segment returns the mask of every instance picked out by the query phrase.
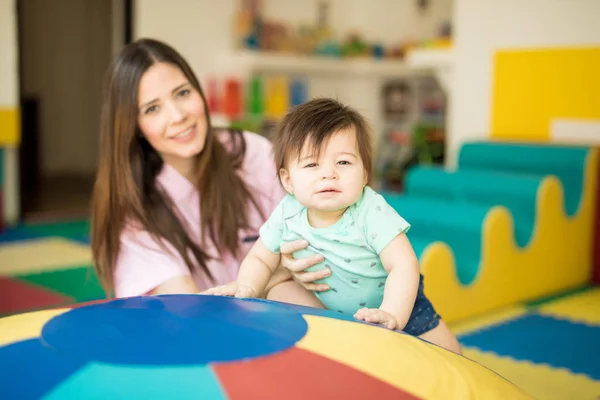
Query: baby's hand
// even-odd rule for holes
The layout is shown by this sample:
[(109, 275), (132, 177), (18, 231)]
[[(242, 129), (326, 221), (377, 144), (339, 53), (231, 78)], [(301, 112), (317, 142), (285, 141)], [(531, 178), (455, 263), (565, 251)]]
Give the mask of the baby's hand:
[(375, 309), (361, 308), (354, 314), (354, 318), (368, 322), (375, 323), (379, 324), (389, 329), (393, 330), (397, 328), (398, 324), (396, 318), (392, 315), (380, 309)]
[(225, 296), (234, 296), (239, 298), (250, 297), (257, 297), (255, 292), (253, 288), (244, 285), (240, 285), (236, 282), (232, 282), (225, 285), (218, 286), (210, 289), (203, 293), (209, 294)]

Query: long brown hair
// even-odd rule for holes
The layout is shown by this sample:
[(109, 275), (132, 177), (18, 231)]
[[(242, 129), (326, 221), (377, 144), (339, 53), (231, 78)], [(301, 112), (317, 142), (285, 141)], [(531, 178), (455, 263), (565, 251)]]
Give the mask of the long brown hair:
[(273, 140), (275, 164), (278, 171), (286, 167), (289, 157), (299, 157), (307, 139), (309, 139), (309, 144), (318, 154), (332, 136), (340, 130), (354, 127), (360, 156), (368, 178), (369, 183), (372, 179), (372, 149), (371, 134), (369, 126), (365, 119), (354, 109), (336, 100), (328, 98), (316, 98), (300, 105), (291, 110), (283, 119), (280, 124)]
[(200, 196), (200, 224), (203, 235), (207, 232), (219, 252), (228, 251), (235, 255), (239, 247), (238, 229), (248, 228), (248, 207), (253, 206), (260, 210), (249, 190), (237, 173), (245, 156), (246, 144), (241, 132), (229, 131), (233, 151), (228, 151), (218, 139), (211, 125), (207, 102), (196, 76), (181, 55), (168, 45), (152, 39), (141, 39), (124, 47), (112, 62), (105, 79), (103, 107), (101, 117), (101, 142), (99, 164), (92, 198), (91, 245), (96, 271), (106, 292), (110, 295), (113, 289), (113, 274), (120, 247), (120, 237), (127, 223), (132, 222), (152, 235), (159, 244), (164, 240), (172, 245), (183, 259), (190, 271), (199, 269), (212, 279), (207, 263), (209, 256), (191, 240), (176, 213), (174, 205), (168, 195), (154, 181), (164, 165), (161, 157), (142, 135), (137, 123), (138, 109), (138, 87), (143, 74), (156, 62), (167, 62), (179, 68), (203, 99), (207, 121), (207, 134), (204, 148), (197, 156), (196, 168), (198, 179), (197, 186)]

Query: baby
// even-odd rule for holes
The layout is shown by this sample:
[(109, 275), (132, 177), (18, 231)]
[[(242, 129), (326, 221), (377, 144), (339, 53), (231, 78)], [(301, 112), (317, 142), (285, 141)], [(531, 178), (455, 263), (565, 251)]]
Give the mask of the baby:
[(210, 289), (206, 293), (240, 297), (259, 297), (280, 262), (280, 247), (282, 243), (302, 239), (309, 243), (308, 247), (294, 254), (297, 259), (320, 253), (325, 260), (310, 269), (329, 268), (332, 274), (321, 282), (329, 284), (330, 290), (314, 293), (326, 308), (353, 315), (357, 319), (379, 324), (391, 329), (401, 329), (417, 337), (439, 328), (437, 334), (429, 335), (428, 339), (456, 351), (458, 344), (423, 293), (423, 284), (418, 261), (406, 234), (410, 226), (381, 196), (368, 186), (371, 177), (372, 147), (366, 122), (356, 111), (332, 99), (315, 99), (298, 106), (286, 115), (274, 139), (275, 160), (283, 187), (289, 193), (279, 204), (261, 229), (259, 238), (241, 265), (236, 282)]

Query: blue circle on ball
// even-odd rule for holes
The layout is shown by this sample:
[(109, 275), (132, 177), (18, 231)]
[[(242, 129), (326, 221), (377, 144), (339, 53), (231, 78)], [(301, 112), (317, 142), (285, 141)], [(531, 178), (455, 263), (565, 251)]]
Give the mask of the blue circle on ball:
[(241, 360), (280, 352), (292, 346), (306, 334), (308, 324), (299, 313), (276, 303), (261, 301), (252, 301), (216, 296), (194, 295), (162, 295), (122, 299), (75, 309), (53, 318), (43, 327), (41, 335), (43, 341), (55, 350), (75, 359), (116, 364), (159, 365), (192, 365)]

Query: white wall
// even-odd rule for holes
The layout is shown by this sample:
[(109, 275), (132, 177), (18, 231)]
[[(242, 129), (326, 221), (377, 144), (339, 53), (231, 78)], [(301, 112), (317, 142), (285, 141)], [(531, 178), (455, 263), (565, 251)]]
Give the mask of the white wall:
[(509, 48), (526, 48), (557, 47), (579, 45), (600, 45), (600, 0), (455, 0), (453, 19), (454, 33), (454, 56), (452, 90), (453, 95), (449, 115), (450, 120), (448, 149), (450, 166), (455, 165), (456, 155), (461, 143), (466, 140), (487, 138), (490, 130), (493, 62), (494, 53), (498, 50)]
[[(14, 109), (18, 107), (18, 60), (17, 24), (16, 5), (15, 0), (0, 0), (0, 108)], [(2, 214), (0, 218), (10, 224), (15, 223), (19, 215), (18, 174), (18, 149), (14, 147), (4, 147), (3, 152), (3, 183), (2, 187), (3, 195)]]
[(18, 82), (17, 45), (17, 28), (16, 7), (15, 0), (0, 0), (0, 102), (0, 107), (13, 107), (17, 105), (18, 101)]
[(233, 45), (233, 16), (236, 4), (234, 0), (172, 0), (168, 2), (161, 0), (141, 0), (134, 3), (134, 11), (133, 32), (134, 38), (149, 37), (165, 41), (177, 49), (187, 60), (191, 65), (199, 79), (204, 79), (206, 75), (215, 72), (215, 58), (231, 49)]

